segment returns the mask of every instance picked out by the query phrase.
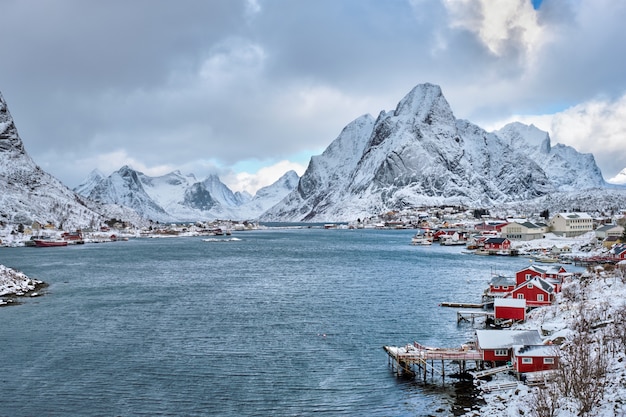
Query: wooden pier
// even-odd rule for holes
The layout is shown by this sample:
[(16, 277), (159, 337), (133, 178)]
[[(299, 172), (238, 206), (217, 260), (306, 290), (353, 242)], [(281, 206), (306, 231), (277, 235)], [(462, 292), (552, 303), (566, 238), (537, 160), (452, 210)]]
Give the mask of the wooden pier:
[(477, 317), (483, 317), (487, 318), (491, 317), (495, 317), (493, 312), (479, 311), (457, 311), (457, 323), (461, 323), (462, 321), (474, 323)]
[(473, 308), (480, 309), (485, 308), (486, 304), (484, 303), (471, 303), (451, 302), (443, 302), (439, 304), (442, 307), (464, 308)]
[[(467, 348), (461, 348), (457, 349), (451, 348), (432, 348), (423, 346), (416, 342), (402, 347), (384, 346), (383, 348), (388, 355), (389, 359), (389, 364), (393, 371), (398, 375), (408, 374), (413, 376), (422, 375), (425, 382), (426, 381), (429, 369), (433, 378), (435, 372), (445, 379), (445, 361), (457, 362), (459, 365), (459, 373), (466, 373), (466, 362), (472, 360), (476, 362), (476, 367), (482, 366), (483, 360), (482, 353), (476, 350)], [(441, 365), (439, 368), (435, 363), (440, 361)]]

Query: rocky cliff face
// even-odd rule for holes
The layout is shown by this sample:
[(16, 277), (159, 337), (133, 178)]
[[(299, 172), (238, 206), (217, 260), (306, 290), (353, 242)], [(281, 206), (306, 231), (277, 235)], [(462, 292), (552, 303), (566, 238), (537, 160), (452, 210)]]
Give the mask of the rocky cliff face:
[(109, 214), (114, 213), (118, 218), (124, 217), (128, 220), (136, 222), (140, 220), (138, 216), (130, 211), (96, 204), (74, 193), (59, 181), (41, 169), (31, 158), (26, 151), (4, 98), (0, 95), (0, 220), (9, 223), (30, 225), (34, 220), (44, 224), (49, 223), (66, 229), (79, 228), (90, 226), (97, 227), (104, 221), (110, 219)]
[[(490, 133), (468, 121), (456, 119), (440, 88), (430, 83), (417, 86), (403, 98), (393, 112), (382, 111), (375, 121), (367, 114), (350, 123), (320, 156), (313, 157), (296, 190), (262, 216), (263, 220), (306, 220), (327, 221), (348, 220), (410, 206), (457, 204), (487, 207), (496, 204), (533, 199), (572, 185), (589, 187), (602, 183), (600, 172), (593, 159), (560, 145), (553, 147), (547, 142), (527, 143), (536, 131), (524, 133), (520, 126)], [(594, 179), (585, 183), (575, 179), (588, 174)], [(563, 172), (565, 164), (572, 169)]]

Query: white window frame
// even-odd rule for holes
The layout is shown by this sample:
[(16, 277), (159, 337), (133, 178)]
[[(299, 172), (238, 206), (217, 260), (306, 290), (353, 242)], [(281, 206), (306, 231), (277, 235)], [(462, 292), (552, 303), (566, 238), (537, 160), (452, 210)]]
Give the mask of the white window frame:
[(525, 357), (521, 358), (522, 360), (522, 364), (533, 364), (533, 359), (530, 357)]
[(495, 356), (499, 356), (501, 357), (508, 356), (508, 350), (506, 349), (496, 349), (494, 352)]
[(544, 294), (537, 294), (537, 301), (543, 302), (544, 300)]
[(555, 359), (551, 357), (547, 357), (543, 358), (543, 364), (548, 364), (553, 365), (555, 363)]

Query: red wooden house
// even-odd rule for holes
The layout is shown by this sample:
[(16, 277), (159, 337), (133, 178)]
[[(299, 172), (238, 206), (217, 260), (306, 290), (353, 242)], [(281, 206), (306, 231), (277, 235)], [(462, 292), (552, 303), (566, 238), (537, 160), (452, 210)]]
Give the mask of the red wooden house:
[(559, 351), (557, 346), (553, 345), (517, 345), (513, 347), (512, 359), (511, 361), (515, 370), (519, 373), (536, 372), (556, 369), (558, 366)]
[(500, 237), (490, 237), (484, 241), (484, 249), (492, 251), (509, 250), (511, 246), (511, 243), (509, 239)]
[(476, 330), (476, 344), (477, 348), (482, 355), (483, 361), (490, 361), (495, 364), (511, 361), (513, 346), (518, 345), (539, 345), (543, 343), (537, 330)]
[(554, 285), (556, 294), (560, 292), (564, 279), (572, 274), (567, 272), (563, 266), (556, 266), (542, 267), (535, 265), (531, 265), (515, 273), (516, 285), (520, 285), (534, 277), (539, 277)]
[(515, 279), (511, 277), (507, 277), (498, 275), (492, 278), (489, 284), (489, 289), (487, 295), (493, 297), (504, 297), (508, 294), (515, 288), (516, 284)]
[(526, 305), (529, 307), (535, 307), (551, 305), (555, 299), (555, 290), (554, 285), (539, 277), (535, 277), (517, 286), (512, 292), (511, 296), (515, 299), (522, 299), (526, 300)]
[(508, 320), (523, 321), (525, 320), (526, 306), (526, 299), (502, 298), (494, 298), (494, 316), (496, 320)]

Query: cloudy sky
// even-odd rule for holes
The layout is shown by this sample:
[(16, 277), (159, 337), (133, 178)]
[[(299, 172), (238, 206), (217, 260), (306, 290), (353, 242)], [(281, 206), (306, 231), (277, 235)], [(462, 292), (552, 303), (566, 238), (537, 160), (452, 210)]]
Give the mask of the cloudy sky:
[(0, 87), (26, 148), (37, 164), (73, 188), (95, 168), (107, 175), (126, 164), (153, 177), (177, 170), (202, 178), (214, 172), (234, 191), (255, 189), (270, 183), (291, 168), (302, 174), (311, 156), (321, 153), (349, 122), (363, 114), (391, 110), (417, 83), (439, 83), (456, 116), (492, 131), (513, 120), (534, 124), (551, 133), (552, 140), (594, 155), (607, 181), (615, 177), (626, 165), (626, 16), (626, 2), (611, 0), (253, 0), (181, 0), (176, 2), (153, 0), (0, 0)]

